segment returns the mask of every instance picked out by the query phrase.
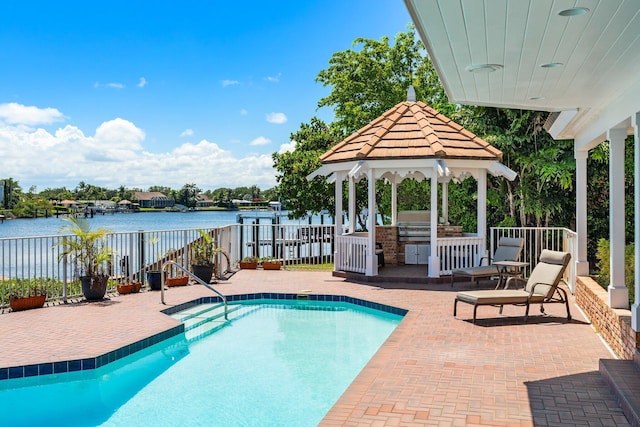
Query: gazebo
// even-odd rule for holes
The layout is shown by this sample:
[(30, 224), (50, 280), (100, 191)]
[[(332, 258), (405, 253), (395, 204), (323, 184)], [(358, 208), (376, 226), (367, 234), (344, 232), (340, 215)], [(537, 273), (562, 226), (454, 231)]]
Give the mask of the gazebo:
[[(339, 143), (320, 157), (322, 166), (307, 177), (328, 176), (327, 180), (335, 183), (336, 240), (335, 270), (376, 276), (378, 272), (376, 245), (382, 248), (385, 257), (395, 262), (398, 248), (409, 250), (400, 239), (403, 227), (412, 222), (422, 225), (424, 233), (422, 241), (410, 249), (426, 252), (424, 257), (429, 277), (434, 278), (447, 274), (453, 269), (476, 265), (486, 252), (486, 188), (487, 172), (513, 180), (517, 174), (500, 163), (503, 153), (485, 141), (422, 102), (416, 102), (412, 89), (409, 89), (409, 100), (398, 104), (373, 121)], [(477, 182), (477, 233), (448, 235), (447, 231), (453, 228), (448, 226), (448, 184), (451, 180), (461, 181), (472, 176)], [(430, 181), (430, 210), (410, 213), (397, 212), (397, 185), (406, 178)], [(391, 184), (391, 225), (381, 226), (376, 224), (375, 182), (382, 179)], [(365, 177), (368, 183), (366, 232), (357, 232), (355, 228), (356, 208), (356, 183)], [(343, 201), (342, 190), (344, 181), (348, 182), (347, 226), (342, 223)], [(438, 185), (442, 186), (442, 200), (438, 200)], [(405, 214), (406, 223), (402, 222), (398, 214)], [(381, 236), (382, 242), (377, 240), (377, 235)]]

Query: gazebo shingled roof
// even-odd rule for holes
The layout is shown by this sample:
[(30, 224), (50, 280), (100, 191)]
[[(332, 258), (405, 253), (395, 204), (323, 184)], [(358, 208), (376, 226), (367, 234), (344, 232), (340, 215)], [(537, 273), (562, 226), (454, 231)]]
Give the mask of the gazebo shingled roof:
[(320, 157), (322, 164), (362, 160), (374, 160), (424, 158), (487, 160), (501, 161), (502, 152), (474, 134), (422, 102), (405, 101), (398, 104), (335, 146)]

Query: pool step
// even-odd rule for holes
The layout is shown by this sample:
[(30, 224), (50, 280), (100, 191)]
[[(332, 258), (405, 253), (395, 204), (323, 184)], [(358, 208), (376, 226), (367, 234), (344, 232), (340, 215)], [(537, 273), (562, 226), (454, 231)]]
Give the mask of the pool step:
[(227, 306), (227, 319), (225, 319), (224, 312), (224, 303), (216, 303), (214, 304), (204, 304), (193, 307), (171, 315), (171, 316), (184, 323), (186, 340), (191, 341), (201, 338), (214, 332), (227, 325), (231, 321), (247, 314), (255, 308), (251, 306), (246, 306), (238, 304), (231, 304)]

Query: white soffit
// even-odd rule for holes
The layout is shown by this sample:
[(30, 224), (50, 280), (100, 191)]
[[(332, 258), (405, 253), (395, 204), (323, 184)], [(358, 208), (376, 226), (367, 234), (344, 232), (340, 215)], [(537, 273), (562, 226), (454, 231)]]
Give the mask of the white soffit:
[[(615, 100), (628, 92), (640, 75), (640, 1), (631, 0), (403, 0), (427, 49), (452, 103), (556, 112), (568, 110), (577, 111), (563, 129), (555, 128), (556, 134), (564, 138), (573, 138), (608, 110)], [(587, 9), (587, 13), (571, 17), (561, 16), (558, 12), (577, 7)], [(467, 71), (483, 64), (490, 66), (474, 71)], [(543, 64), (559, 64), (556, 66), (542, 67)]]

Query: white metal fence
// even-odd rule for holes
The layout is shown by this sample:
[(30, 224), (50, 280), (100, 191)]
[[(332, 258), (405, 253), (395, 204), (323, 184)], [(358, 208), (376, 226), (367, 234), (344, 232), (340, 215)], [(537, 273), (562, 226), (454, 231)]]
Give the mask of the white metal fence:
[[(332, 263), (334, 250), (334, 225), (235, 224), (206, 230), (212, 237), (216, 245), (225, 251), (216, 258), (216, 277), (222, 277), (226, 272), (234, 270), (238, 261), (247, 256), (279, 259), (284, 265)], [(82, 296), (77, 272), (70, 260), (60, 257), (61, 248), (59, 244), (63, 239), (75, 239), (71, 234), (50, 236), (0, 239), (0, 311), (8, 308), (8, 297), (11, 289), (19, 289), (23, 294), (28, 288), (40, 287), (45, 288), (48, 302), (64, 301)], [(184, 229), (180, 230), (143, 231), (108, 234), (105, 242), (112, 254), (110, 262), (105, 265), (111, 277), (107, 292), (114, 292), (118, 283), (133, 281), (145, 283), (147, 271), (160, 270), (163, 261), (174, 261), (186, 268), (190, 266), (190, 245), (200, 237), (198, 229)]]
[[(336, 261), (336, 270), (366, 273), (367, 238), (360, 236), (336, 236), (334, 225), (287, 225), (275, 224), (236, 224), (205, 230), (211, 234), (217, 246), (223, 249), (225, 256), (219, 255), (216, 261), (216, 277), (222, 277), (225, 272), (234, 270), (238, 261), (247, 256), (278, 259), (285, 265), (334, 263), (334, 252), (340, 255)], [(0, 239), (0, 311), (8, 307), (8, 295), (11, 288), (24, 289), (39, 286), (46, 289), (48, 301), (63, 301), (81, 296), (77, 272), (70, 261), (60, 257), (60, 241), (74, 236), (49, 236)], [(190, 244), (201, 236), (196, 228), (183, 230), (143, 231), (108, 234), (106, 243), (112, 250), (112, 259), (107, 265), (111, 278), (108, 291), (114, 293), (117, 283), (131, 280), (145, 283), (147, 270), (159, 270), (163, 262), (172, 260), (188, 268), (190, 264)], [(573, 293), (575, 280), (576, 232), (563, 228), (514, 228), (492, 227), (490, 234), (490, 253), (494, 252), (500, 237), (521, 237), (525, 240), (521, 260), (529, 264), (525, 271), (528, 275), (536, 264), (541, 250), (545, 248), (570, 252), (573, 257), (567, 272), (567, 280)], [(441, 261), (441, 274), (449, 274), (452, 269), (477, 265), (484, 252), (481, 239), (472, 237), (438, 239), (438, 255)]]
[(569, 285), (571, 292), (574, 292), (576, 272), (575, 262), (577, 258), (577, 235), (575, 232), (565, 228), (555, 227), (537, 228), (539, 227), (492, 227), (490, 234), (490, 246), (489, 250), (494, 253), (500, 237), (512, 237), (524, 239), (524, 245), (521, 257), (521, 262), (527, 262), (529, 266), (525, 267), (525, 275), (528, 276), (537, 263), (542, 249), (547, 249), (568, 252), (571, 254), (571, 260), (565, 274), (565, 279)]

